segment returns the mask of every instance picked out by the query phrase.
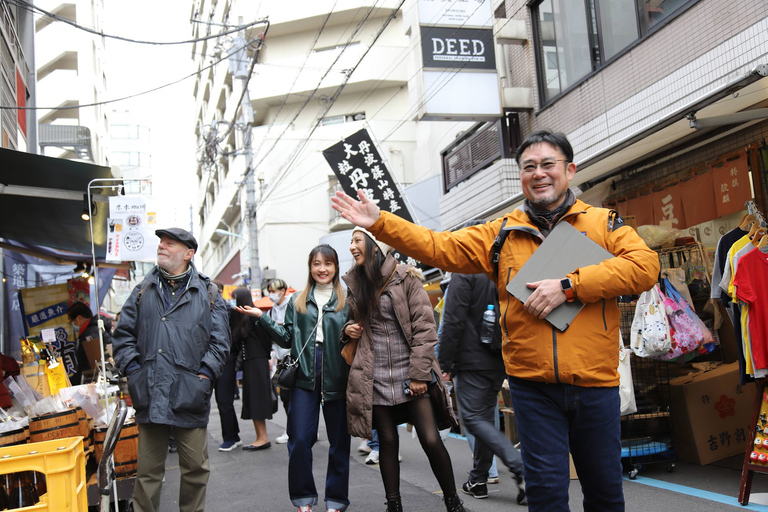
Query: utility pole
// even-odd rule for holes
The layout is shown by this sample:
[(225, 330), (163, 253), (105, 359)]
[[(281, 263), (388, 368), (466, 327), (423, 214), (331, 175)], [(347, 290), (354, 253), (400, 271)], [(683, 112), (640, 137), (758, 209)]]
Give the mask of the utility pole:
[[(243, 151), (246, 161), (245, 181), (246, 189), (246, 206), (245, 210), (249, 232), (249, 251), (251, 288), (261, 290), (261, 272), (259, 260), (256, 191), (253, 166), (252, 135), (253, 112), (250, 101), (248, 89), (248, 82), (250, 69), (247, 51), (247, 40), (242, 29), (234, 40), (235, 47), (240, 49), (230, 57), (230, 70), (241, 87), (242, 95), (242, 100), (240, 108), (241, 115), (238, 129), (242, 130), (243, 140)], [(243, 25), (243, 20), (240, 16), (238, 23)]]

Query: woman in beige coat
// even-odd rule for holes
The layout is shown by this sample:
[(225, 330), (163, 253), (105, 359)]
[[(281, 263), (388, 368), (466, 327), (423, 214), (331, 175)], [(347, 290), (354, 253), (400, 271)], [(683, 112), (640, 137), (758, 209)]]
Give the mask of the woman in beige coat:
[(403, 511), (399, 489), (399, 439), (396, 426), (406, 421), (414, 425), (420, 442), (443, 492), (447, 510), (451, 512), (464, 512), (462, 502), (458, 499), (450, 457), (439, 436), (438, 421), (428, 394), (428, 385), (442, 386), (439, 367), (434, 355), (437, 336), (432, 307), (417, 270), (410, 266), (400, 265), (389, 253), (390, 247), (375, 240), (369, 232), (359, 227), (353, 230), (350, 249), (356, 264), (344, 277), (348, 290), (350, 320), (343, 330), (342, 340), (359, 339), (357, 351), (350, 369), (347, 391), (347, 413), (349, 434), (370, 439), (372, 427), (377, 429), (380, 443), (379, 462), (386, 495), (388, 512)]

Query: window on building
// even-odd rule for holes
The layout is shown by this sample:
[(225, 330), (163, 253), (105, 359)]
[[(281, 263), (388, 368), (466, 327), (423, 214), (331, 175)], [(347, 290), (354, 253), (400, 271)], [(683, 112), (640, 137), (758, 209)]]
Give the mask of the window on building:
[(341, 115), (331, 116), (325, 117), (321, 119), (319, 125), (322, 126), (338, 125), (339, 124), (347, 123), (364, 120), (366, 119), (366, 115), (363, 111), (358, 113)]
[(629, 46), (664, 21), (678, 14), (699, 0), (543, 0), (532, 7), (532, 14), (540, 88), (543, 103), (549, 102), (603, 66)]

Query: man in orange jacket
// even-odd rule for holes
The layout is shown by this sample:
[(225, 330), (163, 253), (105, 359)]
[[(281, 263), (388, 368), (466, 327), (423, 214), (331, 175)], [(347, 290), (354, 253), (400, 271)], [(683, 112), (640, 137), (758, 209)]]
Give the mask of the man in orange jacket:
[[(659, 264), (658, 257), (615, 212), (591, 206), (576, 199), (568, 185), (577, 172), (571, 145), (563, 134), (539, 130), (525, 138), (516, 155), (525, 203), (502, 218), (453, 232), (435, 232), (408, 222), (388, 212), (383, 212), (359, 190), (359, 201), (339, 191), (333, 199), (333, 207), (352, 223), (367, 229), (380, 240), (425, 263), (457, 273), (484, 273), (495, 280), (499, 292), (500, 322), (504, 332), (503, 355), (520, 436), (529, 510), (568, 511), (569, 456), (571, 452), (584, 495), (585, 510), (623, 511), (618, 360), (619, 313), (616, 297), (625, 294), (636, 294), (651, 288), (658, 278)], [(506, 286), (558, 222), (568, 222), (615, 256), (599, 264), (577, 268), (560, 278), (528, 283), (533, 292), (524, 304), (509, 295)], [(566, 331), (560, 332), (544, 319), (557, 306), (577, 297), (585, 305)], [(503, 226), (510, 233), (498, 253), (498, 268), (488, 257)]]

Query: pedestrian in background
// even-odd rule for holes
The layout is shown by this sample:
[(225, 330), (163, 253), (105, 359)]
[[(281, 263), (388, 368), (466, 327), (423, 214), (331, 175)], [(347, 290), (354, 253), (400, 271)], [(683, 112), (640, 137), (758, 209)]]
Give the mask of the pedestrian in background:
[(233, 291), (232, 295), (236, 302), (230, 325), (234, 344), (241, 344), (244, 350), (243, 371), (243, 386), (241, 418), (252, 420), (256, 434), (256, 441), (242, 448), (247, 451), (258, 451), (272, 447), (266, 429), (266, 420), (271, 419), (273, 414), (272, 385), (270, 377), (269, 362), (272, 343), (267, 334), (261, 329), (257, 328), (252, 317), (242, 312), (243, 307), (253, 308), (253, 304), (251, 291), (244, 287), (238, 287)]
[[(82, 379), (83, 371), (90, 375), (91, 363), (88, 358), (85, 348), (83, 344), (95, 340), (100, 340), (99, 335), (98, 316), (94, 316), (89, 307), (84, 302), (76, 301), (68, 308), (66, 313), (68, 320), (75, 331), (77, 346), (75, 351), (77, 368), (75, 374), (71, 375), (70, 379), (73, 385), (77, 385), (83, 383)], [(107, 345), (111, 344), (111, 331), (106, 328), (101, 330), (103, 340), (104, 354), (108, 356)]]
[(390, 253), (391, 247), (378, 241), (364, 229), (354, 228), (350, 249), (356, 265), (344, 276), (350, 305), (350, 321), (344, 328), (345, 340), (358, 339), (357, 351), (351, 366), (347, 397), (348, 419), (350, 434), (371, 439), (373, 427), (377, 430), (379, 441), (379, 463), (389, 512), (403, 511), (400, 493), (399, 437), (396, 426), (407, 421), (413, 425), (444, 495), (446, 507), (449, 512), (462, 512), (464, 508), (457, 494), (450, 457), (440, 437), (431, 401), (427, 394), (428, 384), (436, 380), (440, 370), (434, 355), (437, 339), (436, 328), (432, 307), (419, 274), (413, 267), (399, 264)]
[[(220, 375), (215, 384), (215, 396), (219, 412), (223, 441), (217, 451), (229, 452), (242, 444), (239, 435), (239, 425), (234, 405), (235, 396), (237, 392), (236, 373), (235, 367), (241, 344), (230, 337), (232, 345), (228, 357)], [(234, 312), (230, 304), (226, 300), (225, 303), (230, 321)], [(225, 287), (220, 281), (213, 281), (221, 293)]]
[[(288, 304), (288, 287), (284, 280), (278, 279), (274, 279), (269, 283), (267, 288), (270, 300), (273, 302), (273, 306), (267, 313), (272, 320), (278, 325), (284, 325), (284, 319)], [(287, 416), (290, 402), (291, 390), (280, 388), (279, 393), (280, 400)], [(274, 342), (272, 348), (278, 361), (290, 352), (290, 349), (286, 349), (281, 347)], [(274, 441), (278, 444), (284, 444), (288, 442), (289, 437), (286, 430), (282, 435), (278, 436)]]
[(202, 512), (205, 508), (206, 488), (210, 471), (207, 440), (207, 429), (213, 385), (228, 357), (230, 341), (226, 306), (215, 285), (206, 277), (198, 272), (191, 261), (199, 244), (190, 233), (180, 228), (156, 230), (160, 241), (157, 251), (157, 265), (133, 291), (123, 306), (121, 318), (113, 336), (114, 359), (119, 371), (128, 377), (128, 384), (139, 429), (137, 474), (134, 482), (133, 505), (136, 512), (158, 511), (171, 427), (178, 446), (180, 472), (179, 509), (184, 512)]
[(292, 391), (287, 421), (289, 459), (288, 482), (290, 499), (299, 512), (311, 512), (319, 499), (312, 472), (312, 449), (317, 440), (320, 408), (322, 409), (330, 445), (325, 488), (325, 501), (327, 512), (338, 512), (346, 510), (348, 506), (350, 439), (347, 429), (345, 397), (349, 368), (341, 354), (341, 330), (348, 318), (346, 302), (340, 282), (338, 255), (331, 246), (324, 244), (316, 247), (310, 252), (308, 261), (309, 273), (307, 285), (302, 291), (291, 296), (287, 307), (283, 326), (279, 326), (274, 320), (257, 308), (246, 306), (235, 309), (258, 319), (257, 325), (269, 333), (273, 341), (282, 347), (291, 348), (291, 353), (299, 362), (299, 370), (296, 384)]
[[(502, 432), (495, 426), (498, 396), (506, 375), (501, 354), (502, 336), (499, 321), (494, 321), (492, 338), (488, 340), (481, 339), (483, 315), (490, 305), (498, 312), (498, 295), (494, 283), (485, 275), (453, 273), (445, 295), (440, 333), (440, 347), (438, 358), (445, 380), (453, 379), (455, 393), (462, 422), (467, 432), (474, 436), (473, 466), (468, 479), (462, 486), (462, 492), (478, 499), (488, 498), (487, 482), (494, 454), (508, 467), (518, 488), (516, 500), (519, 504), (525, 503), (525, 495), (522, 460), (520, 454)], [(480, 221), (470, 221), (464, 227), (483, 223)]]

